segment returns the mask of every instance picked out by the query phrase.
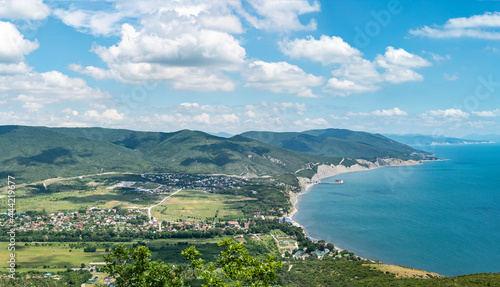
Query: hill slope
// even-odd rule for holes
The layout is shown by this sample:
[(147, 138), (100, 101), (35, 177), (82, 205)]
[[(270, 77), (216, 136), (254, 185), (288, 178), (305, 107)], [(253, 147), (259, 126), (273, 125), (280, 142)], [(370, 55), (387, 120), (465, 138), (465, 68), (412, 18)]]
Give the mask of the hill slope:
[(312, 130), (301, 132), (246, 132), (240, 135), (250, 138), (268, 143), (275, 146), (296, 151), (319, 155), (339, 157), (358, 158), (372, 160), (386, 157), (404, 159), (420, 159), (425, 158), (428, 154), (424, 152), (416, 150), (406, 145), (402, 144), (378, 134), (372, 134), (364, 132), (359, 132), (342, 129), (325, 129), (323, 130)]
[(3, 176), (8, 174), (17, 177), (34, 180), (60, 176), (64, 177), (112, 171), (139, 171), (149, 168), (150, 164), (144, 160), (139, 152), (110, 143), (101, 141), (97, 141), (71, 135), (59, 133), (55, 130), (43, 127), (11, 126), (0, 126), (0, 144), (2, 151), (0, 155), (0, 172)]
[(0, 126), (0, 144), (3, 152), (0, 156), (0, 173), (5, 176), (9, 174), (31, 181), (60, 176), (64, 177), (112, 171), (133, 172), (172, 172), (195, 173), (220, 173), (240, 175), (250, 173), (260, 175), (274, 175), (294, 172), (312, 163), (322, 162), (338, 164), (341, 159), (307, 154), (287, 150), (254, 140), (237, 136), (228, 139), (209, 135), (202, 132), (185, 130), (171, 133), (141, 132), (126, 130), (94, 128), (57, 128), (14, 126)]

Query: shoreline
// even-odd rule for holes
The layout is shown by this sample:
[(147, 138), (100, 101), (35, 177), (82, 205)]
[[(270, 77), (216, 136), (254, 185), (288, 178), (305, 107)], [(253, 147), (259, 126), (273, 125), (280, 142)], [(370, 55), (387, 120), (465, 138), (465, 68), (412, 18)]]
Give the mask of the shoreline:
[[(298, 210), (297, 205), (299, 201), (299, 197), (309, 192), (309, 189), (313, 186), (319, 184), (319, 182), (316, 183), (310, 182), (314, 180), (318, 181), (322, 179), (333, 177), (345, 173), (364, 171), (372, 170), (377, 168), (386, 167), (408, 166), (419, 165), (426, 161), (436, 161), (434, 160), (424, 160), (416, 161), (412, 160), (406, 161), (398, 160), (396, 161), (391, 160), (387, 161), (382, 161), (386, 164), (380, 164), (378, 161), (377, 164), (368, 164), (368, 167), (361, 166), (358, 164), (348, 167), (341, 167), (332, 165), (330, 166), (322, 165), (331, 168), (330, 172), (326, 171), (321, 174), (317, 173), (310, 179), (306, 178), (298, 177), (300, 188), (299, 193), (289, 192), (290, 201), (292, 205), (292, 210), (287, 217), (290, 218), (292, 225), (296, 226), (301, 228), (306, 236), (316, 239), (308, 235), (307, 231), (304, 226), (292, 218), (297, 214)], [(339, 252), (344, 250), (333, 242), (327, 242), (332, 243)], [(364, 258), (355, 254), (357, 257), (374, 262), (374, 260), (368, 258)], [(360, 163), (366, 164), (366, 161), (362, 160), (356, 160)]]

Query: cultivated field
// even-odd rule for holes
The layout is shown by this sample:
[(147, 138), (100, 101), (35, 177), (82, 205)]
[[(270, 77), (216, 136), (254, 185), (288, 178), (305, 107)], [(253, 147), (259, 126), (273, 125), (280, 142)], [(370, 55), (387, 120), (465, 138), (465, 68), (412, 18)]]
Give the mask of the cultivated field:
[(366, 264), (385, 273), (387, 272), (393, 274), (398, 278), (421, 278), (440, 277), (444, 277), (436, 273), (426, 271), (412, 268), (394, 265), (380, 264)]
[[(29, 246), (25, 246), (25, 243), (17, 243), (15, 252), (16, 264), (18, 265), (17, 272), (24, 272), (34, 270), (43, 271), (47, 270), (47, 272), (54, 271), (60, 271), (65, 270), (68, 268), (80, 268), (82, 262), (86, 265), (90, 262), (103, 262), (103, 255), (106, 253), (104, 248), (98, 248), (96, 252), (83, 252), (83, 248), (71, 248), (68, 243), (40, 243), (37, 245), (31, 242)], [(8, 242), (0, 242), (0, 259), (9, 258), (11, 252), (7, 250)], [(0, 264), (0, 268), (7, 268), (7, 260), (1, 260)]]
[(243, 214), (240, 209), (246, 202), (256, 199), (240, 196), (214, 194), (196, 190), (183, 190), (162, 204), (152, 209), (152, 216), (164, 221), (168, 221), (175, 222), (180, 221), (203, 222), (207, 220), (220, 219), (235, 219), (242, 218)]

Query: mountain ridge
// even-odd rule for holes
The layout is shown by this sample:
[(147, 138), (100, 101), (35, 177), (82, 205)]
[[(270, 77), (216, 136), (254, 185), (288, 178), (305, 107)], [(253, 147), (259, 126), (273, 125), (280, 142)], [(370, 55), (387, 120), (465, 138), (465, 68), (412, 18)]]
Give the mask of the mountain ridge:
[[(357, 163), (354, 159), (360, 157), (344, 155), (340, 156), (343, 150), (357, 150), (358, 156), (364, 152), (369, 155), (365, 157), (375, 161), (377, 157), (410, 159), (409, 153), (416, 151), (408, 147), (406, 154), (399, 153), (394, 146), (401, 148), (400, 144), (389, 142), (380, 136), (367, 133), (362, 134), (363, 140), (356, 142), (350, 138), (360, 136), (355, 132), (342, 130), (343, 138), (331, 140), (332, 130), (313, 130), (301, 135), (296, 144), (307, 144), (312, 142), (317, 146), (322, 145), (325, 152), (316, 154), (277, 146), (255, 139), (249, 138), (243, 134), (225, 138), (212, 135), (200, 131), (182, 130), (174, 132), (148, 132), (123, 129), (91, 128), (60, 128), (17, 126), (0, 126), (0, 145), (4, 151), (0, 157), (0, 175), (17, 175), (32, 180), (107, 172), (119, 172), (198, 173), (209, 174), (216, 173), (237, 175), (270, 176), (296, 172), (320, 164), (350, 166)], [(381, 148), (386, 142), (393, 146), (388, 149)], [(370, 144), (370, 137), (375, 140)], [(337, 150), (337, 155), (330, 151)], [(337, 148), (334, 143), (342, 148)]]
[(374, 162), (378, 158), (389, 158), (412, 159), (418, 160), (423, 159), (431, 154), (417, 150), (407, 145), (399, 143), (380, 134), (373, 134), (365, 132), (359, 132), (343, 129), (325, 129), (323, 130), (309, 130), (301, 132), (282, 132), (254, 131), (242, 133), (241, 135), (247, 137), (265, 142), (278, 147), (313, 154), (327, 156), (333, 156), (365, 159)]

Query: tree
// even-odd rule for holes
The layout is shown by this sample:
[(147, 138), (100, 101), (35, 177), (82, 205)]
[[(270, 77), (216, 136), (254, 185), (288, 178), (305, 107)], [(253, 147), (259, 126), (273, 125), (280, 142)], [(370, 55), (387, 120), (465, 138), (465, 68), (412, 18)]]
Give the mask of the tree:
[(184, 286), (184, 281), (180, 276), (183, 270), (179, 267), (174, 267), (159, 260), (155, 261), (150, 261), (151, 252), (147, 247), (139, 245), (134, 249), (125, 247), (124, 245), (118, 245), (115, 250), (104, 256), (105, 261), (109, 264), (102, 269), (112, 276), (116, 276), (116, 286), (135, 286), (139, 287), (154, 286)]
[[(218, 244), (222, 246), (226, 248), (221, 254), (216, 263), (211, 263), (200, 272), (200, 278), (204, 279), (206, 286), (218, 286), (222, 287), (231, 286), (233, 282), (238, 286), (244, 285), (251, 286), (270, 286), (280, 278), (275, 271), (282, 268), (282, 263), (269, 254), (266, 260), (262, 262), (250, 256), (242, 243), (234, 243), (232, 239), (227, 239)], [(221, 268), (222, 274), (215, 272), (216, 268)]]
[(193, 246), (188, 247), (181, 253), (189, 263), (189, 269), (183, 270), (180, 266), (175, 267), (161, 261), (150, 261), (151, 252), (147, 247), (139, 245), (135, 248), (128, 248), (123, 245), (118, 246), (108, 254), (103, 257), (108, 264), (102, 269), (111, 276), (116, 276), (116, 286), (135, 286), (139, 287), (156, 286), (185, 286), (185, 280), (194, 278), (204, 280), (204, 286), (217, 286), (221, 287), (232, 286), (272, 286), (279, 278), (276, 272), (282, 267), (281, 262), (270, 256), (263, 262), (250, 256), (242, 243), (238, 243), (228, 239), (218, 244), (225, 247), (217, 261), (206, 264), (200, 257), (201, 253)]
[(333, 251), (335, 249), (334, 244), (330, 243), (327, 243), (327, 248), (331, 251)]

